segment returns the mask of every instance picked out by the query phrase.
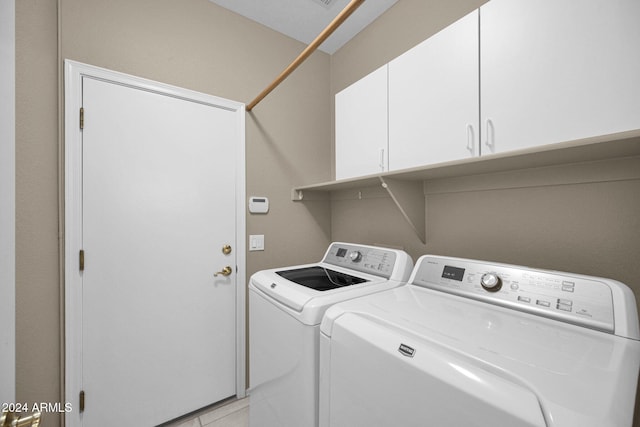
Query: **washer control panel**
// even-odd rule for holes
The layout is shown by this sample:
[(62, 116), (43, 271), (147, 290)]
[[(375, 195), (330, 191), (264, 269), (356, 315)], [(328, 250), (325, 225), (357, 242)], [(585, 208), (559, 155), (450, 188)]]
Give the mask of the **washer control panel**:
[(445, 257), (425, 256), (419, 260), (410, 282), (417, 285), (527, 312), (611, 333), (614, 333), (614, 314), (612, 290), (608, 284), (595, 278), (567, 273), (533, 269), (524, 267)]
[(342, 243), (333, 243), (325, 255), (323, 262), (347, 268), (354, 270), (388, 278), (392, 275), (397, 258), (397, 254), (394, 250), (361, 245), (357, 245)]

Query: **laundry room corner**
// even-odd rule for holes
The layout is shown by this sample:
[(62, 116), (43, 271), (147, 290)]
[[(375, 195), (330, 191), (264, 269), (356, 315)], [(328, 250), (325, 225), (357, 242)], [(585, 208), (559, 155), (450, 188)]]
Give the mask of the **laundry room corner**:
[[(374, 187), (359, 188), (353, 183), (354, 191), (330, 190), (331, 202), (332, 240), (393, 245), (404, 249), (415, 259), (424, 254), (448, 255), (609, 277), (627, 284), (640, 300), (640, 266), (636, 259), (640, 249), (640, 192), (639, 159), (637, 155), (624, 157), (509, 170), (497, 172), (473, 173), (424, 180), (426, 244), (420, 241), (387, 194)], [(409, 1), (399, 3), (348, 43), (331, 58), (331, 82), (334, 95), (371, 73), (473, 9), (485, 5), (485, 1), (458, 3), (432, 1), (426, 2)], [(634, 426), (640, 425), (637, 399)], [(413, 20), (420, 20), (422, 25), (412, 25)]]

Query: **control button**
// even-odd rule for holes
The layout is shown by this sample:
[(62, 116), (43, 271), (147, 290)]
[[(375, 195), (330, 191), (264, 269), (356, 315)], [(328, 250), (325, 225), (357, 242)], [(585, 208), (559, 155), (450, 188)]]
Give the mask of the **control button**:
[(362, 253), (358, 251), (352, 251), (349, 256), (352, 262), (359, 262), (362, 258)]
[(529, 297), (519, 296), (518, 297), (518, 301), (529, 303), (530, 303), (531, 299)]
[(511, 289), (514, 290), (518, 290), (519, 288), (519, 287), (518, 283), (512, 283), (510, 286)]
[(562, 287), (562, 291), (566, 292), (570, 292), (573, 293), (574, 291), (574, 286), (564, 285), (563, 283)]
[(573, 302), (571, 300), (565, 299), (559, 299), (558, 298), (557, 303), (563, 305), (572, 306)]
[(557, 304), (556, 308), (559, 310), (570, 312), (572, 311), (572, 306), (564, 304)]
[(497, 292), (501, 287), (501, 281), (498, 275), (494, 273), (485, 273), (481, 278), (481, 284), (484, 289), (490, 292)]
[(536, 303), (537, 305), (545, 307), (550, 307), (550, 303), (549, 301), (541, 300), (537, 300)]

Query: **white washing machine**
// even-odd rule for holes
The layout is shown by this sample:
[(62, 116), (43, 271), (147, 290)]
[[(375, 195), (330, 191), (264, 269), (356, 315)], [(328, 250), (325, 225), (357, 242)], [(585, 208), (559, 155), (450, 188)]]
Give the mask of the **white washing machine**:
[(640, 364), (640, 339), (635, 298), (628, 287), (616, 281), (574, 274), (478, 261), (425, 255), (419, 259), (406, 286), (335, 305), (327, 311), (321, 326), (320, 407), (320, 427), (453, 426), (500, 426), (615, 427), (631, 426)]
[(260, 271), (251, 276), (249, 288), (250, 357), (249, 420), (250, 427), (313, 427), (318, 425), (319, 330), (322, 317), (328, 307), (338, 302), (369, 294), (386, 290), (405, 284), (412, 270), (413, 261), (404, 251), (371, 246), (332, 242), (321, 262), (304, 265)]

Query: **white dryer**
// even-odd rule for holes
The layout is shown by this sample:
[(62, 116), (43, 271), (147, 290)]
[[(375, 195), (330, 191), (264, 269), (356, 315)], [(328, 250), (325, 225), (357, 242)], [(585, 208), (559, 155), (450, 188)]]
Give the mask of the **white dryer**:
[(452, 426), (631, 427), (640, 363), (640, 338), (635, 298), (628, 287), (616, 281), (574, 274), (471, 260), (424, 255), (419, 260), (406, 286), (335, 305), (327, 311), (321, 326), (320, 405), (320, 427)]
[(250, 358), (249, 421), (250, 427), (314, 427), (318, 425), (318, 383), (320, 322), (327, 308), (335, 303), (397, 287), (406, 283), (413, 268), (413, 261), (404, 251), (371, 246), (345, 243), (332, 243), (321, 262), (310, 264), (266, 270), (255, 273), (250, 279), (249, 292), (249, 352)]

